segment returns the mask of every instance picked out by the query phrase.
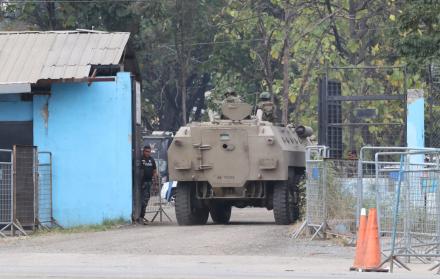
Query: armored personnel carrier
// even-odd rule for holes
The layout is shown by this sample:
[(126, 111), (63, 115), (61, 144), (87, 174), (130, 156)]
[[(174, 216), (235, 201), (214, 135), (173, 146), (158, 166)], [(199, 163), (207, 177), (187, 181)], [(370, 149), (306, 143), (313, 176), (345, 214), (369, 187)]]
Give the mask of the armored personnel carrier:
[(299, 204), (298, 184), (305, 174), (305, 147), (309, 142), (308, 137), (313, 133), (309, 127), (300, 126), (295, 128), (291, 126), (283, 127), (261, 119), (261, 112), (259, 117), (251, 115), (252, 107), (248, 104), (240, 101), (235, 97), (222, 103), (221, 109), (222, 117), (209, 122), (193, 122), (179, 129), (168, 151), (169, 172), (170, 180), (177, 181), (176, 198), (175, 203), (176, 217), (179, 225), (196, 225), (205, 224), (210, 214), (213, 222), (227, 224), (231, 218), (231, 206), (242, 208), (247, 206), (267, 208), (273, 210), (276, 224), (289, 224), (299, 219)]

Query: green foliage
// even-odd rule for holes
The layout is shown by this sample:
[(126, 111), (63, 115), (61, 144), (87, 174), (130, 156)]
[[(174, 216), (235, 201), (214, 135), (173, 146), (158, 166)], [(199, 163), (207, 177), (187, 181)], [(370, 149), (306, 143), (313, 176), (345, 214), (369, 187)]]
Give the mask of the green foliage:
[(77, 226), (69, 228), (64, 228), (56, 227), (45, 230), (41, 230), (37, 231), (34, 235), (38, 235), (50, 233), (75, 233), (90, 232), (94, 232), (105, 231), (119, 228), (131, 224), (122, 217), (114, 219), (104, 219), (101, 224), (91, 225), (85, 225)]
[[(46, 30), (79, 28), (131, 32), (133, 50), (142, 76), (144, 121), (149, 129), (176, 130), (182, 122), (182, 90), (187, 91), (187, 117), (195, 107), (193, 119), (200, 120), (207, 103), (204, 99), (204, 92), (210, 90), (213, 95), (211, 100), (219, 99), (227, 87), (234, 87), (248, 102), (255, 103), (255, 92), (269, 91), (275, 95), (278, 108), (283, 88), (283, 68), (282, 59), (284, 48), (289, 44), (289, 104), (290, 120), (295, 123), (309, 125), (317, 130), (318, 80), (326, 66), (339, 65), (369, 66), (400, 65), (409, 64), (408, 86), (425, 87), (424, 72), (420, 70), (428, 62), (438, 57), (440, 40), (439, 23), (440, 5), (433, 1), (375, 1), (363, 0), (355, 1), (337, 0), (333, 1), (255, 0), (152, 0), (143, 2), (115, 1), (105, 3), (97, 2), (43, 2), (20, 1), (0, 5), (0, 30)], [(389, 73), (345, 72), (334, 72), (332, 78), (343, 81), (343, 90), (347, 95), (367, 89), (371, 92), (393, 94), (402, 89), (404, 84), (403, 72), (394, 71)], [(399, 104), (377, 103), (364, 104), (369, 108), (376, 108), (380, 113), (380, 121), (397, 121), (399, 113)], [(372, 136), (387, 137), (382, 128), (372, 127), (369, 132)], [(363, 142), (363, 138), (356, 138), (355, 142)]]
[(440, 3), (436, 1), (405, 1), (405, 3), (401, 8), (401, 12), (397, 20), (399, 31), (398, 35), (399, 39), (394, 41), (395, 46), (399, 51), (400, 55), (406, 57), (409, 65), (413, 68), (417, 68), (417, 66), (424, 65), (434, 59), (438, 59), (440, 54), (440, 50), (438, 46), (440, 42)]

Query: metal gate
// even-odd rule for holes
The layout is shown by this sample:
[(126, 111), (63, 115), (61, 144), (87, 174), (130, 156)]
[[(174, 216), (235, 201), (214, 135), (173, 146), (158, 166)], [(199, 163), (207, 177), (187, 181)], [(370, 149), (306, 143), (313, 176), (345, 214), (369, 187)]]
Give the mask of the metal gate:
[(386, 256), (403, 257), (408, 263), (412, 259), (416, 259), (423, 263), (428, 263), (431, 259), (440, 257), (440, 149), (428, 148), (413, 149), (401, 147), (363, 147), (360, 152), (359, 169), (364, 170), (360, 172), (359, 181), (362, 195), (360, 197), (360, 206), (368, 208), (377, 207), (382, 250)]
[(7, 234), (13, 235), (17, 232), (27, 235), (23, 229), (17, 221), (15, 211), (16, 208), (15, 201), (14, 168), (14, 155), (13, 150), (8, 150), (0, 149), (0, 236), (5, 238)]
[(12, 201), (12, 171), (12, 150), (0, 150), (0, 158), (2, 158), (0, 162), (0, 235), (5, 237), (3, 231), (9, 228), (13, 220), (12, 217), (13, 206)]
[(53, 216), (52, 191), (53, 191), (52, 182), (52, 154), (49, 152), (38, 152), (38, 163), (37, 167), (38, 187), (38, 191), (37, 207), (38, 211), (36, 215), (37, 217), (37, 225), (41, 228), (49, 228), (55, 225), (59, 226), (56, 222)]
[(333, 67), (326, 69), (325, 74), (320, 81), (319, 92), (319, 145), (329, 146), (329, 156), (336, 159), (355, 158), (361, 147), (366, 145), (379, 146), (401, 146), (405, 144), (406, 132), (406, 97), (407, 87), (406, 83), (407, 77), (405, 67), (393, 66), (375, 67)]
[(304, 231), (308, 232), (311, 236), (312, 241), (316, 237), (325, 238), (327, 234), (342, 236), (352, 239), (354, 238), (356, 229), (356, 214), (358, 205), (359, 197), (357, 182), (357, 160), (348, 160), (332, 159), (328, 158), (328, 148), (324, 146), (309, 146), (306, 150), (306, 220), (302, 225), (292, 236), (296, 238)]
[(425, 116), (426, 123), (425, 146), (440, 148), (440, 137), (438, 136), (438, 132), (440, 129), (440, 64), (431, 64), (428, 71), (429, 75), (429, 90), (427, 100)]
[(0, 236), (4, 237), (8, 235), (13, 236), (17, 234), (21, 234), (26, 235), (26, 231), (34, 231), (37, 227), (46, 228), (56, 225), (52, 211), (52, 157), (50, 152), (37, 152), (37, 148), (32, 146), (14, 146), (13, 150), (0, 150)]

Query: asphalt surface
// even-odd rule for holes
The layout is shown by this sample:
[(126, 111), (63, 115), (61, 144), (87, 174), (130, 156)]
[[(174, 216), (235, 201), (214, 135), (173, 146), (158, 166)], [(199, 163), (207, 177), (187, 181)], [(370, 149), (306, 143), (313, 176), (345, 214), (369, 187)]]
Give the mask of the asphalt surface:
[(156, 222), (146, 226), (124, 226), (120, 228), (103, 232), (61, 233), (52, 233), (20, 238), (0, 239), (0, 278), (209, 278), (436, 278), (440, 278), (427, 270), (431, 265), (411, 264), (412, 273), (398, 268), (394, 274), (365, 273), (349, 272), (348, 270), (353, 261), (354, 247), (344, 247), (339, 240), (323, 241), (296, 240), (291, 238), (294, 226), (278, 226), (274, 224), (272, 213), (262, 209), (234, 209), (231, 225), (215, 225), (211, 223), (205, 226), (179, 227), (174, 223), (166, 222), (162, 223)]

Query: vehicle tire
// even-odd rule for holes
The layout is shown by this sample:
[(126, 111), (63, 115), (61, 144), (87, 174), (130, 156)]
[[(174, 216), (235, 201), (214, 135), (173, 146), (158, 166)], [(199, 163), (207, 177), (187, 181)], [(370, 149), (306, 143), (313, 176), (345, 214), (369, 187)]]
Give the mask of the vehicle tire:
[(293, 223), (297, 221), (300, 217), (300, 209), (301, 201), (299, 185), (305, 178), (305, 174), (302, 171), (294, 173), (292, 176), (289, 177), (288, 188), (289, 189), (292, 203), (291, 219), (291, 223)]
[(209, 209), (201, 204), (197, 204), (195, 194), (195, 187), (194, 183), (188, 182), (179, 182), (177, 186), (176, 193), (175, 208), (176, 218), (179, 225), (205, 225), (209, 216)]
[(229, 223), (230, 220), (232, 207), (230, 205), (222, 204), (216, 204), (210, 207), (210, 213), (211, 217), (215, 224), (216, 223), (221, 224), (225, 224)]
[(274, 185), (273, 200), (273, 207), (274, 213), (275, 223), (281, 225), (285, 225), (290, 224), (298, 220), (299, 216), (299, 193), (298, 186), (303, 176), (300, 174), (292, 174), (287, 181), (280, 181)]
[(273, 208), (275, 223), (279, 225), (286, 225), (291, 223), (291, 206), (289, 203), (289, 196), (290, 196), (286, 182), (279, 182), (274, 185), (273, 204)]

